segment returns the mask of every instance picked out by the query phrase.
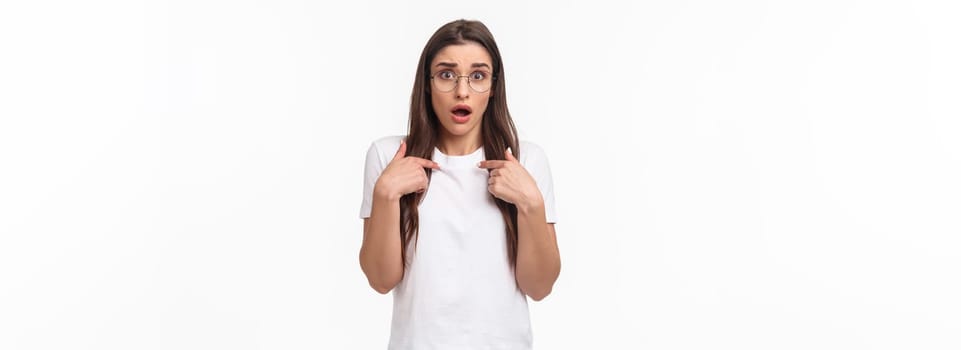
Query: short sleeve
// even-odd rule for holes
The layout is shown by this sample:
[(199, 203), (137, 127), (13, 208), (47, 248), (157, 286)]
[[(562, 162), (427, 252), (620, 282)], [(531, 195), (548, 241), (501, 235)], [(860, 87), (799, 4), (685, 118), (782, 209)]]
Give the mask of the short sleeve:
[(380, 175), (384, 169), (385, 165), (376, 141), (370, 145), (366, 155), (364, 171), (363, 197), (359, 215), (361, 219), (369, 218), (371, 212), (374, 187)]
[(545, 152), (538, 145), (528, 142), (524, 142), (521, 146), (521, 163), (534, 179), (543, 198), (547, 223), (556, 223), (558, 218), (555, 202), (554, 189), (551, 170), (548, 159)]

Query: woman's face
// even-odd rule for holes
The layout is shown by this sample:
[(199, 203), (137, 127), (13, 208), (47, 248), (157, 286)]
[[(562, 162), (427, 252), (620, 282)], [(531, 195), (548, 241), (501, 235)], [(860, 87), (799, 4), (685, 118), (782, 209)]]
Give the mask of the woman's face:
[[(447, 46), (437, 53), (430, 64), (431, 81), (430, 90), (433, 109), (443, 127), (444, 137), (480, 137), (480, 125), (491, 94), (490, 87), (483, 92), (476, 92), (493, 85), (493, 66), (491, 57), (485, 48), (476, 42), (469, 41), (464, 44)], [(450, 91), (445, 91), (453, 81), (457, 82)], [(468, 85), (468, 77), (474, 80)]]

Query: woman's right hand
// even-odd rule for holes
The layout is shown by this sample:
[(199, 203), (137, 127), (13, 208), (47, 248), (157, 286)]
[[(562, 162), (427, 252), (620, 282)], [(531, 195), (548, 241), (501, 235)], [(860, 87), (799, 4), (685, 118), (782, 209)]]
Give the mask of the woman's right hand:
[(396, 153), (391, 161), (381, 174), (375, 185), (375, 193), (390, 199), (398, 199), (405, 194), (416, 192), (420, 193), (425, 191), (428, 185), (428, 180), (426, 172), (423, 168), (440, 169), (439, 164), (430, 160), (417, 157), (406, 157), (406, 143), (403, 139)]

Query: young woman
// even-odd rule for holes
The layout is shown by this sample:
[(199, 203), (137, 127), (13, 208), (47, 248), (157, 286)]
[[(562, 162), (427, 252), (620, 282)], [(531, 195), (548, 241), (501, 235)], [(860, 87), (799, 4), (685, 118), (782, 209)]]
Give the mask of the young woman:
[(395, 292), (389, 349), (530, 349), (533, 345), (526, 297), (539, 301), (549, 294), (561, 268), (554, 228), (556, 218), (550, 168), (543, 150), (534, 144), (519, 140), (507, 106), (503, 65), (499, 51), (489, 30), (478, 21), (457, 20), (440, 27), (426, 44), (419, 61), (412, 93), (408, 135), (379, 138), (371, 144), (366, 157), (364, 195), (360, 215), (365, 224), (359, 263), (371, 286), (380, 293)]

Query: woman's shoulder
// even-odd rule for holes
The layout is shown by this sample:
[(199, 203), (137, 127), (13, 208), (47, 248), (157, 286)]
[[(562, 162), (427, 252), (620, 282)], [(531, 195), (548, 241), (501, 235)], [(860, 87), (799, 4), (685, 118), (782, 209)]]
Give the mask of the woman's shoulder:
[(531, 150), (542, 153), (543, 152), (543, 148), (539, 145), (536, 143), (528, 140), (522, 139), (521, 138), (518, 142), (522, 152), (526, 151)]
[(524, 139), (520, 139), (518, 142), (520, 150), (520, 158), (518, 159), (522, 164), (526, 164), (530, 160), (538, 160), (536, 161), (546, 160), (547, 156), (543, 148), (538, 144), (534, 142)]
[(401, 142), (405, 137), (404, 135), (392, 135), (388, 136), (384, 136), (376, 139), (371, 142), (371, 148), (375, 149), (381, 153), (388, 153), (392, 155), (396, 152), (399, 147)]

